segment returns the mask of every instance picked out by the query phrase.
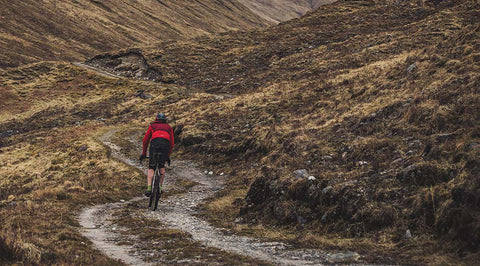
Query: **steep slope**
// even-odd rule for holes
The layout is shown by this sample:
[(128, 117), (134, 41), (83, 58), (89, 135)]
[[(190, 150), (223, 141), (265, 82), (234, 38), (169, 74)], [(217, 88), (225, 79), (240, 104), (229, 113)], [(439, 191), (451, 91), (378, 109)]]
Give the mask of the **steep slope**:
[[(221, 97), (210, 97), (192, 102), (181, 102), (170, 109), (175, 115), (174, 123), (183, 127), (180, 137), (186, 152), (195, 156), (202, 153), (206, 164), (232, 175), (232, 190), (212, 203), (208, 212), (220, 220), (234, 220), (240, 207), (239, 217), (252, 224), (265, 223), (277, 226), (288, 225), (306, 229), (304, 236), (308, 245), (323, 243), (320, 236), (329, 233), (371, 241), (379, 241), (407, 261), (421, 262), (426, 255), (440, 256), (438, 250), (472, 252), (478, 257), (478, 244), (480, 240), (480, 175), (479, 132), (480, 42), (480, 5), (475, 1), (342, 1), (322, 7), (306, 16), (264, 31), (229, 33), (212, 37), (203, 37), (190, 42), (170, 43), (142, 50), (149, 64), (191, 90), (227, 94)], [(90, 63), (105, 66), (111, 61), (110, 56), (97, 57)], [(307, 173), (294, 175), (292, 171), (305, 168)], [(247, 193), (244, 186), (253, 181)], [(316, 176), (315, 180), (307, 180), (308, 175)], [(243, 195), (246, 201), (237, 200)]]
[(10, 1), (2, 0), (0, 12), (0, 67), (15, 66), (19, 64), (42, 60), (77, 60), (88, 57), (100, 52), (132, 45), (146, 44), (163, 40), (197, 36), (201, 34), (266, 26), (268, 22), (260, 18), (243, 5), (235, 1), (204, 0), (190, 1), (175, 1), (171, 0), (161, 1), (148, 0), (106, 1), (87, 0), (71, 1), (48, 0), (38, 1), (31, 0), (23, 1)]
[(238, 0), (243, 4), (252, 10), (256, 14), (268, 21), (275, 23), (277, 23), (299, 17), (310, 11), (319, 7), (322, 5), (334, 2), (336, 0), (262, 0), (258, 1), (246, 0)]

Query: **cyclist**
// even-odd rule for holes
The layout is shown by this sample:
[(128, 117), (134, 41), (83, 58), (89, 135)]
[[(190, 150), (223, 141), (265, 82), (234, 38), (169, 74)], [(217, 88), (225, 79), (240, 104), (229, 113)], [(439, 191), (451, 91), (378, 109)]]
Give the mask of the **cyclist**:
[[(146, 157), (147, 148), (150, 143), (149, 160), (149, 167), (147, 177), (147, 189), (145, 193), (147, 197), (151, 195), (152, 191), (152, 182), (155, 168), (158, 162), (160, 169), (161, 178), (160, 176), (160, 191), (163, 185), (165, 174), (165, 161), (170, 165), (170, 155), (174, 146), (174, 135), (171, 126), (166, 123), (167, 117), (162, 113), (158, 113), (155, 121), (151, 123), (143, 139), (143, 151), (139, 161), (143, 161)], [(152, 154), (161, 154), (156, 158)]]

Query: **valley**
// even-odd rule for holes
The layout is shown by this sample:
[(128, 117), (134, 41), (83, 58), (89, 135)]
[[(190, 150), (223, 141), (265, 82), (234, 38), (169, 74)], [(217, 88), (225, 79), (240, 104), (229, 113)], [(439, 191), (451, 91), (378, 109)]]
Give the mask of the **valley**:
[[(172, 159), (174, 165), (162, 205), (171, 215), (178, 209), (175, 204), (195, 194), (203, 177), (221, 181), (221, 189), (205, 188), (206, 197), (199, 199), (187, 214), (202, 221), (197, 228), (214, 228), (226, 237), (247, 237), (263, 243), (283, 243), (293, 250), (315, 250), (324, 263), (471, 265), (479, 260), (480, 222), (480, 93), (480, 7), (477, 1), (340, 1), (320, 6), (321, 1), (259, 1), (247, 3), (242, 0), (211, 9), (197, 1), (188, 2), (195, 10), (211, 19), (207, 26), (195, 23), (193, 17), (174, 16), (189, 23), (188, 27), (160, 28), (157, 19), (135, 20), (142, 8), (130, 11), (127, 0), (116, 6), (109, 1), (46, 2), (68, 11), (81, 5), (93, 5), (100, 9), (131, 13), (132, 17), (110, 22), (96, 14), (91, 19), (99, 30), (97, 18), (107, 25), (137, 25), (132, 28), (98, 33), (110, 44), (98, 46), (86, 28), (71, 26), (87, 39), (77, 39), (79, 49), (72, 49), (72, 43), (40, 40), (34, 42), (48, 46), (15, 46), (5, 40), (20, 40), (9, 36), (0, 43), (11, 49), (1, 55), (0, 86), (0, 264), (117, 264), (121, 262), (99, 250), (83, 233), (85, 225), (78, 216), (86, 209), (107, 206), (114, 208), (102, 224), (122, 228), (113, 245), (139, 247), (139, 259), (149, 264), (149, 254), (162, 254), (175, 263), (254, 264), (283, 264), (277, 261), (206, 244), (195, 237), (196, 232), (149, 211), (136, 199), (145, 188), (144, 172), (131, 164), (139, 155), (139, 145), (145, 129), (159, 111), (165, 112), (174, 130), (177, 144)], [(327, 254), (352, 253), (350, 260), (333, 262)], [(180, 172), (191, 166), (199, 177), (184, 178), (190, 174)], [(223, 8), (243, 11), (232, 19)], [(148, 250), (142, 242), (159, 244), (159, 250)], [(108, 138), (117, 148), (110, 147), (103, 137), (109, 132), (118, 132)], [(180, 12), (173, 1), (156, 1)], [(15, 28), (0, 24), (3, 36)], [(281, 18), (307, 12), (303, 16), (286, 21)], [(69, 19), (58, 36), (69, 33)], [(151, 36), (152, 27), (157, 27), (158, 36)], [(282, 12), (268, 8), (273, 2)]]

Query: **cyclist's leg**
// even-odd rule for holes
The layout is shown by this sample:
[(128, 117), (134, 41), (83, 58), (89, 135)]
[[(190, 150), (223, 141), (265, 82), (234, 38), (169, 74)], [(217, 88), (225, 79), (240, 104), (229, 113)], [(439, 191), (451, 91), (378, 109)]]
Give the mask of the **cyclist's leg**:
[(149, 152), (149, 161), (147, 173), (147, 190), (145, 193), (146, 196), (149, 196), (151, 192), (152, 188), (152, 184), (156, 163), (156, 159), (154, 155), (154, 153), (156, 149), (155, 145), (152, 141)]
[(153, 176), (154, 174), (154, 170), (152, 169), (148, 169), (147, 174), (147, 185), (150, 186), (152, 185)]
[(166, 172), (164, 167), (162, 168), (160, 168), (160, 175), (161, 173), (160, 178), (160, 186), (163, 187), (164, 177), (165, 179), (165, 174)]

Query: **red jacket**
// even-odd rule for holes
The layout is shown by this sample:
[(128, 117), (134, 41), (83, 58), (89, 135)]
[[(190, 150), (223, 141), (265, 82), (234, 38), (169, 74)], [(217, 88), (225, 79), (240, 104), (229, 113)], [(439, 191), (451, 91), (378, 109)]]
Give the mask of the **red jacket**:
[(162, 138), (166, 139), (170, 141), (170, 144), (169, 157), (171, 153), (174, 146), (174, 138), (173, 129), (169, 125), (158, 120), (156, 120), (149, 126), (147, 131), (143, 139), (143, 150), (142, 154), (145, 155), (150, 141), (156, 138)]

